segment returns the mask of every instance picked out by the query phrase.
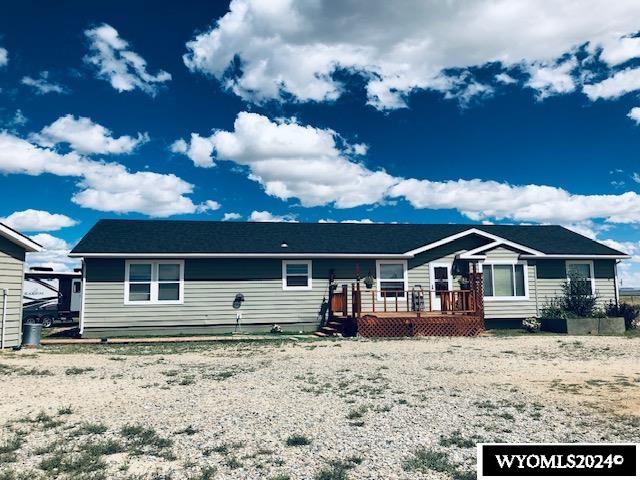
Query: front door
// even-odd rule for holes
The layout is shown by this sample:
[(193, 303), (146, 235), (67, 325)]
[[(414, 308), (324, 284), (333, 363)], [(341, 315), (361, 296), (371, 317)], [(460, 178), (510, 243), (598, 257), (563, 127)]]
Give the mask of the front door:
[(432, 263), (430, 266), (430, 290), (431, 310), (441, 310), (442, 307), (439, 292), (448, 291), (452, 289), (451, 268), (451, 264), (439, 263)]

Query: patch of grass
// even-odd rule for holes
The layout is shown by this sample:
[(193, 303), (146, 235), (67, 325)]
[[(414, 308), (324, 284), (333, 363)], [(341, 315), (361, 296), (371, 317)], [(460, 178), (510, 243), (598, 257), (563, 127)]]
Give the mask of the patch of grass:
[(105, 478), (104, 471), (108, 466), (101, 457), (90, 452), (83, 452), (79, 454), (67, 454), (60, 452), (56, 452), (40, 461), (39, 468), (47, 473), (51, 476), (56, 476), (60, 473), (66, 473), (72, 478), (86, 478), (91, 474), (90, 478), (94, 479), (99, 478)]
[(512, 421), (515, 418), (511, 413), (505, 412), (501, 413), (496, 415), (496, 416), (504, 419)]
[(46, 369), (30, 368), (29, 369), (20, 367), (16, 369), (16, 373), (21, 376), (51, 376), (54, 374), (50, 370)]
[(188, 476), (186, 480), (210, 480), (214, 478), (217, 471), (217, 467), (208, 465), (200, 468), (200, 470), (196, 473)]
[(88, 442), (80, 446), (80, 449), (85, 453), (95, 456), (111, 455), (123, 452), (125, 451), (125, 447), (119, 442), (113, 439), (109, 439), (96, 442)]
[(199, 432), (200, 431), (196, 429), (192, 426), (190, 425), (188, 426), (175, 432), (178, 435), (182, 435), (180, 434), (191, 436)]
[(414, 455), (403, 463), (403, 469), (406, 471), (416, 471), (426, 473), (430, 471), (443, 472), (448, 472), (452, 469), (452, 465), (447, 454), (438, 451), (422, 448), (415, 451)]
[(499, 408), (495, 404), (488, 400), (484, 400), (484, 401), (473, 403), (479, 408), (493, 410)]
[(58, 409), (58, 415), (69, 415), (73, 413), (73, 410), (71, 406), (63, 406)]
[(96, 370), (92, 367), (72, 367), (65, 370), (65, 374), (68, 375), (78, 375), (93, 371)]
[(7, 463), (12, 463), (17, 461), (17, 456), (15, 452), (21, 447), (24, 442), (23, 438), (16, 435), (11, 438), (6, 440), (0, 444), (0, 465)]
[(0, 444), (0, 454), (10, 453), (17, 451), (21, 447), (24, 442), (22, 438), (18, 436), (14, 436)]
[(37, 424), (44, 429), (52, 429), (63, 424), (64, 422), (60, 420), (56, 420), (45, 412), (41, 411), (35, 418), (25, 417), (18, 419), (18, 422), (24, 423), (28, 423)]
[(458, 429), (448, 436), (441, 436), (439, 441), (439, 445), (445, 447), (456, 446), (462, 448), (468, 448), (475, 447), (477, 443), (479, 443), (482, 441), (479, 437), (473, 436), (469, 438), (464, 437)]
[(229, 468), (233, 470), (234, 469), (242, 468), (243, 466), (242, 462), (241, 462), (234, 456), (230, 456), (226, 458), (225, 463)]
[(51, 371), (46, 369), (39, 369), (34, 367), (30, 368), (27, 368), (19, 366), (13, 366), (6, 364), (0, 364), (0, 375), (3, 375), (7, 376), (13, 374), (24, 376), (50, 376), (54, 374)]
[(415, 454), (403, 463), (403, 469), (410, 472), (415, 471), (423, 473), (428, 473), (431, 471), (446, 473), (453, 477), (454, 480), (471, 480), (476, 478), (476, 472), (465, 470), (461, 470), (454, 464), (450, 460), (446, 453), (441, 452), (425, 448), (420, 448), (413, 453)]
[(195, 384), (196, 383), (195, 378), (194, 376), (185, 376), (187, 377), (183, 377), (177, 384), (183, 386)]
[(364, 405), (361, 406), (355, 409), (350, 410), (347, 414), (346, 418), (350, 420), (360, 419), (361, 418), (365, 415), (368, 410), (368, 407)]
[(329, 465), (318, 472), (313, 479), (318, 480), (347, 480), (349, 471), (362, 462), (361, 457), (350, 457), (345, 460), (336, 460), (329, 462)]
[(11, 470), (6, 470), (0, 471), (0, 480), (37, 480), (42, 478), (38, 472), (31, 470), (24, 470), (22, 469), (18, 472)]
[(121, 428), (120, 433), (127, 441), (127, 450), (135, 455), (148, 454), (158, 456), (168, 459), (173, 456), (167, 450), (174, 445), (172, 440), (158, 435), (154, 429), (144, 427), (140, 425), (127, 425)]
[(78, 436), (96, 434), (101, 434), (105, 433), (108, 429), (106, 426), (100, 423), (93, 423), (87, 422), (78, 426), (78, 428), (73, 432), (73, 436)]
[(309, 445), (313, 442), (307, 437), (303, 435), (292, 435), (287, 438), (286, 443), (287, 446), (304, 446)]

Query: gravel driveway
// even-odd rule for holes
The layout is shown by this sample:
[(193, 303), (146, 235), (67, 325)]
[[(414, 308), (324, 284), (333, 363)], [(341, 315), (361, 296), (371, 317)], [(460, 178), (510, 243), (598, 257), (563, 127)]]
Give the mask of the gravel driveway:
[(475, 478), (475, 443), (480, 441), (539, 442), (610, 441), (640, 441), (640, 389), (640, 338), (544, 336), (441, 338), (390, 340), (339, 339), (124, 346), (49, 347), (43, 350), (0, 353), (0, 479), (40, 478), (205, 479), (211, 478), (340, 479)]

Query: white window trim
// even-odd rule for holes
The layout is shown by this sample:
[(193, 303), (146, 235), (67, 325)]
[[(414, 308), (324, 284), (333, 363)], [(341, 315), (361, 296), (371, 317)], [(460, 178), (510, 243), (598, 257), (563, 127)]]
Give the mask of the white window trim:
[(567, 281), (568, 282), (570, 281), (569, 272), (569, 264), (584, 264), (589, 265), (590, 271), (590, 275), (591, 291), (592, 295), (595, 295), (596, 290), (594, 264), (593, 260), (565, 260), (565, 266)]
[[(305, 291), (312, 290), (312, 260), (282, 260), (282, 289), (286, 291)], [(308, 268), (307, 286), (288, 286), (286, 281), (287, 279), (287, 264), (306, 264)]]
[[(407, 260), (376, 260), (376, 271), (377, 293), (377, 299), (383, 302), (384, 298), (381, 294), (381, 281), (388, 281), (390, 282), (395, 281), (399, 281), (399, 279), (382, 279), (380, 273), (380, 266), (384, 264), (402, 264), (404, 273), (403, 280), (404, 284), (403, 289), (405, 293), (397, 298), (405, 298), (406, 293), (408, 290), (408, 266)], [(387, 297), (387, 299), (392, 298), (396, 298), (394, 297)]]
[[(525, 292), (524, 296), (483, 296), (485, 302), (489, 301), (490, 302), (496, 301), (500, 302), (523, 301), (529, 300), (529, 290), (528, 267), (528, 262), (526, 261), (493, 260), (480, 263), (480, 271), (482, 272), (485, 265), (512, 265), (514, 272), (514, 294), (516, 289), (515, 280), (515, 264), (523, 265), (524, 286)], [(495, 291), (495, 285), (492, 285), (492, 291)], [(492, 274), (492, 282), (494, 278)]]
[[(124, 300), (124, 305), (176, 305), (184, 303), (184, 260), (126, 260), (125, 265)], [(151, 264), (151, 282), (132, 282), (135, 283), (150, 283), (150, 300), (136, 301), (129, 299), (129, 287), (130, 283), (129, 278), (130, 264)], [(179, 300), (158, 300), (158, 292), (159, 288), (158, 273), (160, 264), (179, 264)], [(168, 281), (162, 283), (177, 283)]]

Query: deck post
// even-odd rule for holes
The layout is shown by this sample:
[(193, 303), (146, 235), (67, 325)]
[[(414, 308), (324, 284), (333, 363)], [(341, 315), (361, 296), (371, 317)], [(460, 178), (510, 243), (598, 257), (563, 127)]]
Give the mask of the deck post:
[(330, 283), (328, 288), (329, 306), (327, 320), (328, 318), (327, 322), (331, 322), (333, 319), (334, 314), (333, 309), (333, 300), (335, 292), (335, 286), (330, 279)]
[(372, 304), (372, 310), (375, 314), (376, 309), (375, 302), (376, 291), (375, 290), (371, 290)]
[(342, 299), (342, 316), (347, 318), (348, 314), (348, 285), (343, 283), (342, 288), (342, 293), (341, 291)]

